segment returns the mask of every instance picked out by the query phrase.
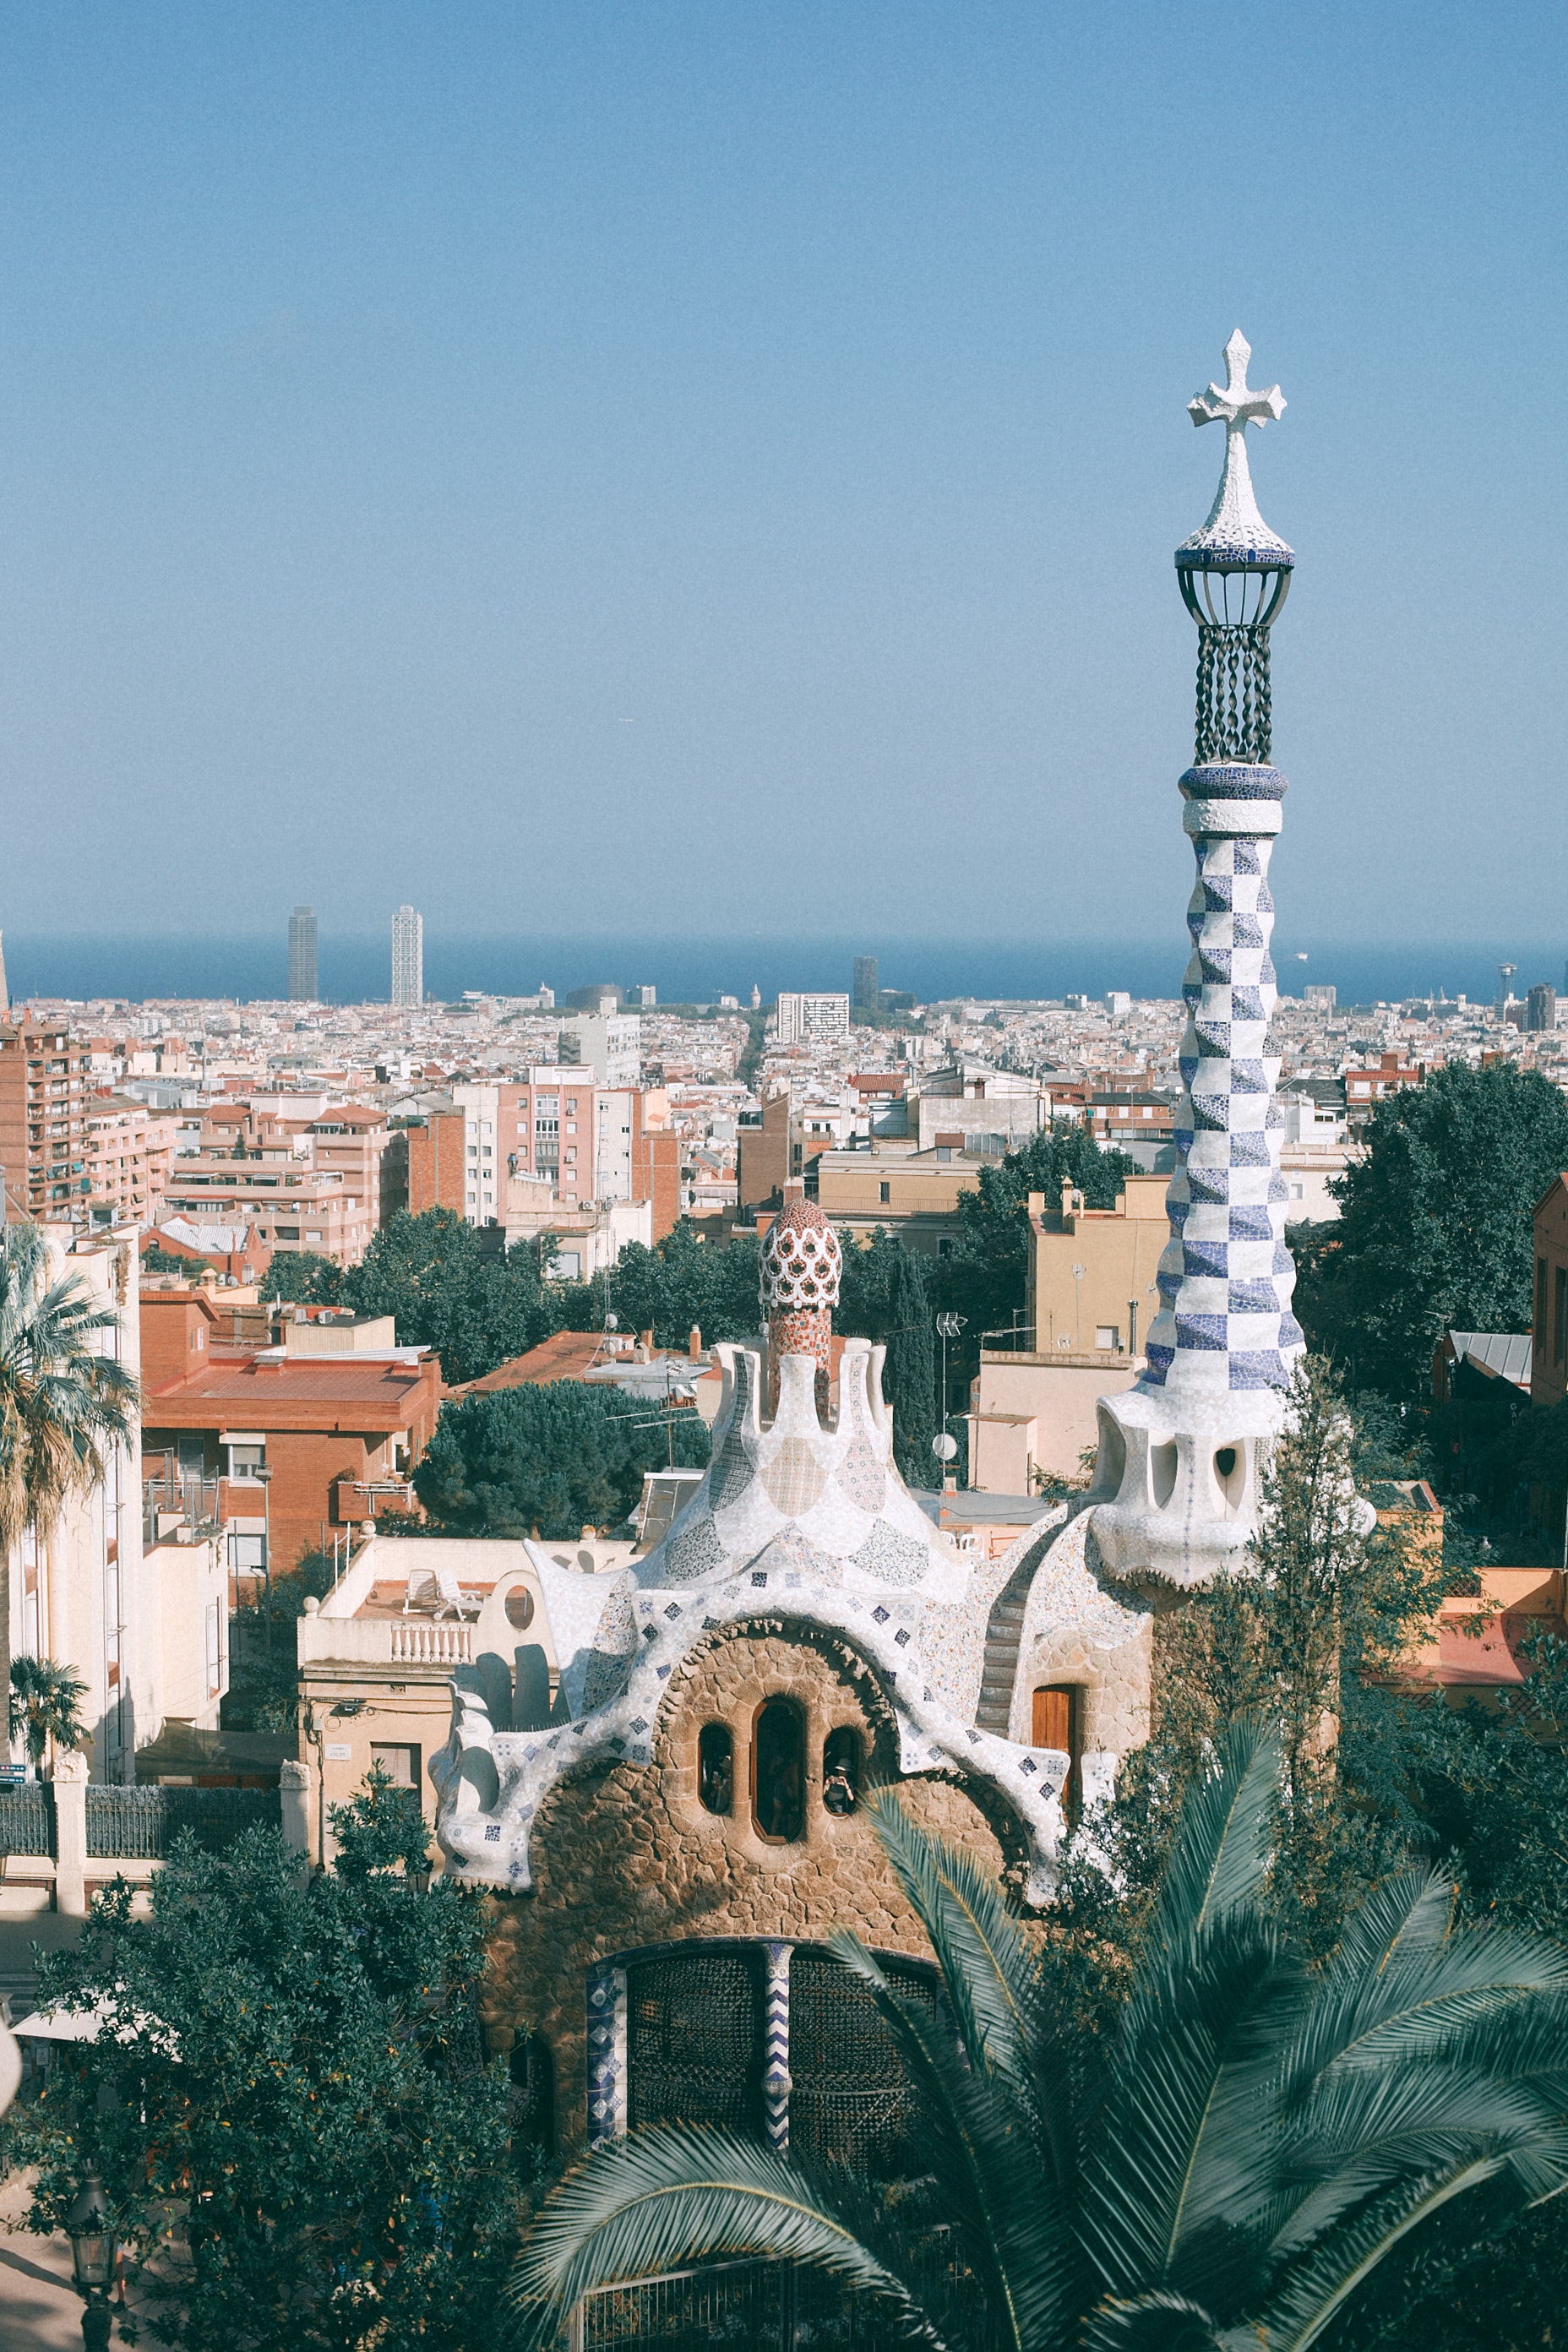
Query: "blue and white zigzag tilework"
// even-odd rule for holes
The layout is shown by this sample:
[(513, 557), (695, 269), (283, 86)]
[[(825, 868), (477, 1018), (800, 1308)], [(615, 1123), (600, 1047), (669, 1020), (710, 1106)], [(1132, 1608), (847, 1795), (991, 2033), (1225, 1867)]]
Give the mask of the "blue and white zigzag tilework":
[[(1146, 1387), (1245, 1390), (1283, 1386), (1304, 1341), (1289, 1306), (1296, 1275), (1284, 1238), (1287, 1190), (1279, 1173), (1279, 1058), (1271, 1050), (1269, 1026), (1278, 994), (1269, 945), (1275, 913), (1266, 877), (1285, 779), (1267, 767), (1189, 770), (1182, 789), (1202, 821), (1207, 812), (1217, 829), (1194, 832), (1197, 879), (1187, 913), (1194, 948), (1182, 989), (1190, 1013), (1180, 1061), (1184, 1090), (1176, 1118), (1176, 1167), (1166, 1196), (1171, 1234), (1157, 1274), (1162, 1306), (1148, 1334)], [(1243, 831), (1248, 802), (1268, 812), (1268, 830)]]

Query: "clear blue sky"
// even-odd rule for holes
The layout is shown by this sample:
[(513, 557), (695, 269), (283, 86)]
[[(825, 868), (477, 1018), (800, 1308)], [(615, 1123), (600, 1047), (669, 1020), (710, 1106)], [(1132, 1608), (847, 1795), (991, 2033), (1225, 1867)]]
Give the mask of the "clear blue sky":
[(1183, 414), (1238, 323), (1290, 407), (1252, 446), (1261, 509), (1300, 557), (1275, 651), (1276, 755), (1293, 782), (1276, 874), (1283, 944), (1375, 938), (1568, 943), (1563, 883), (1567, 15), (1562, 5), (924, 5), (924, 0), (282, 5), (13, 0), (0, 11), (0, 772), (7, 816), (0, 920), (23, 929), (270, 931), (305, 898), (328, 927), (371, 929), (410, 897), (435, 929), (1171, 939), (1176, 963), (1190, 868), (1173, 784), (1190, 755), (1194, 633), (1173, 583), (1171, 549), (1206, 512), (1223, 452)]

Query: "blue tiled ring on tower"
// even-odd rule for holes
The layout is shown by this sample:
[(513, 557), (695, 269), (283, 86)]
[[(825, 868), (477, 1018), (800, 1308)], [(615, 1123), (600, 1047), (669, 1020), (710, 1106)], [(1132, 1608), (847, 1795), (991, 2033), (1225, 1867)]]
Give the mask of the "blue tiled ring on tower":
[(1222, 421), (1226, 430), (1225, 469), (1208, 520), (1175, 551), (1179, 588), (1199, 630), (1194, 763), (1179, 781), (1197, 873), (1187, 917), (1193, 949), (1182, 988), (1189, 1016), (1181, 1051), (1182, 1097), (1175, 1131), (1176, 1163), (1166, 1198), (1171, 1234), (1157, 1273), (1161, 1306), (1148, 1333), (1145, 1367), (1133, 1390), (1099, 1402), (1093, 1530), (1102, 1561), (1112, 1575), (1196, 1587), (1240, 1563), (1256, 1522), (1259, 1454), (1280, 1428), (1285, 1391), (1304, 1341), (1289, 1307), (1296, 1276), (1287, 1246), (1271, 1020), (1279, 992), (1269, 950), (1274, 911), (1267, 874), (1287, 784), (1272, 763), (1270, 633), (1288, 595), (1294, 553), (1262, 520), (1250, 483), (1245, 429), (1278, 420), (1285, 404), (1277, 386), (1258, 394), (1246, 385), (1250, 350), (1238, 331), (1226, 346), (1227, 387), (1210, 386), (1189, 405), (1195, 425)]

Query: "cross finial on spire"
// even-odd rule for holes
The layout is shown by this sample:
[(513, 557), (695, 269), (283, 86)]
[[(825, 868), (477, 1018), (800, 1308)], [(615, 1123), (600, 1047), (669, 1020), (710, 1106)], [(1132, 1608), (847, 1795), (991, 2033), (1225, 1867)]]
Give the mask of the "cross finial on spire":
[(1263, 392), (1250, 390), (1246, 380), (1251, 349), (1238, 328), (1225, 347), (1228, 383), (1224, 390), (1213, 382), (1187, 405), (1194, 426), (1218, 420), (1226, 425), (1226, 460), (1213, 509), (1202, 531), (1193, 535), (1177, 552), (1177, 565), (1195, 559), (1249, 565), (1289, 563), (1291, 551), (1268, 530), (1258, 510), (1249, 477), (1245, 438), (1247, 425), (1262, 425), (1281, 416), (1287, 404), (1277, 384)]
[(1189, 404), (1188, 412), (1196, 427), (1211, 421), (1224, 421), (1228, 432), (1242, 433), (1247, 424), (1262, 425), (1280, 418), (1287, 404), (1277, 383), (1266, 392), (1249, 391), (1246, 379), (1252, 349), (1237, 328), (1224, 349), (1227, 368), (1227, 386), (1224, 392), (1213, 383)]

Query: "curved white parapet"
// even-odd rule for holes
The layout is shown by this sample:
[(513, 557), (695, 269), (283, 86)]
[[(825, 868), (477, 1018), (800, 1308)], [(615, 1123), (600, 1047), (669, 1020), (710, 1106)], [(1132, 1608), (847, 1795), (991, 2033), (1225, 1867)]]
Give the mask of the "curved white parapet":
[(452, 1866), (469, 1880), (520, 1893), (531, 1887), (530, 1834), (540, 1807), (553, 1787), (594, 1764), (651, 1765), (656, 1725), (679, 1667), (711, 1634), (765, 1617), (838, 1635), (869, 1664), (897, 1723), (902, 1771), (950, 1771), (991, 1786), (1026, 1829), (1031, 1858), (1030, 1900), (1049, 1899), (1066, 1826), (1059, 1800), (1070, 1759), (979, 1729), (975, 1722), (992, 1603), (1058, 1511), (1023, 1533), (1001, 1560), (962, 1555), (908, 1494), (892, 1459), (890, 1418), (880, 1396), (881, 1349), (850, 1340), (842, 1353), (838, 1419), (829, 1427), (817, 1417), (813, 1356), (784, 1357), (778, 1415), (764, 1426), (758, 1414), (762, 1366), (751, 1350), (724, 1349), (725, 1397), (702, 1484), (656, 1549), (617, 1579), (583, 1579), (547, 1565), (531, 1545), (561, 1681), (556, 1714), (540, 1728), (513, 1729), (513, 1694), (501, 1659), (480, 1658), (454, 1675), (452, 1734), (429, 1768), (440, 1799), (437, 1833)]

